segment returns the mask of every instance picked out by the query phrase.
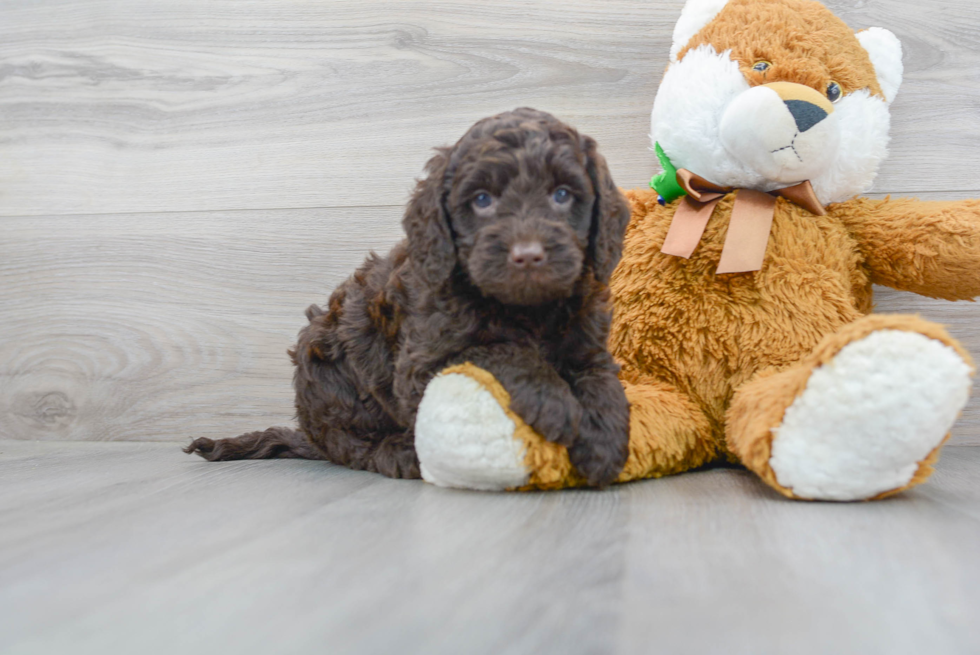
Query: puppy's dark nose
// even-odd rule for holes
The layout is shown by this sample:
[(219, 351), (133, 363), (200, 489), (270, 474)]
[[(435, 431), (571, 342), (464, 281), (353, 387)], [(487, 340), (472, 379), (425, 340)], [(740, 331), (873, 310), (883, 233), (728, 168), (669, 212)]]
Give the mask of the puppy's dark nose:
[(515, 244), (511, 247), (509, 258), (511, 264), (519, 268), (534, 268), (539, 267), (545, 263), (546, 259), (546, 255), (543, 247), (541, 243), (537, 241), (529, 241)]

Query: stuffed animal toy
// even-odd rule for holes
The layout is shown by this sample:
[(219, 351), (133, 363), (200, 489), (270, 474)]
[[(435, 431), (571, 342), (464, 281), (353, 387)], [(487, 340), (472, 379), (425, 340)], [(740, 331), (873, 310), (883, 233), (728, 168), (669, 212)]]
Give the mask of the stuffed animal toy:
[[(845, 501), (882, 498), (924, 482), (967, 398), (974, 369), (968, 353), (940, 326), (913, 316), (872, 314), (872, 283), (948, 300), (968, 300), (980, 294), (980, 201), (943, 202), (855, 197), (870, 188), (887, 150), (890, 106), (902, 81), (901, 45), (893, 34), (877, 27), (856, 34), (823, 5), (811, 0), (688, 0), (676, 26), (668, 66), (653, 107), (651, 137), (664, 169), (647, 190), (628, 191), (633, 210), (621, 261), (612, 279), (615, 315), (609, 345), (618, 362), (631, 408), (630, 456), (618, 482), (678, 473), (717, 461), (740, 462), (777, 491), (791, 498)], [(429, 384), (418, 414), (415, 439), (424, 477), (434, 484), (480, 489), (552, 489), (582, 485), (563, 448), (542, 439), (509, 409), (507, 391), (487, 372), (466, 364), (445, 371)]]

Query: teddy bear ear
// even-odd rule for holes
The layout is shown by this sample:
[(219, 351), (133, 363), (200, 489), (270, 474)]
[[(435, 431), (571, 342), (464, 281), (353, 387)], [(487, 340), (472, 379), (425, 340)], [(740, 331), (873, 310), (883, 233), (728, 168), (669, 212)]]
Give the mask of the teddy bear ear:
[(903, 78), (902, 46), (898, 38), (891, 32), (885, 29), (875, 27), (857, 33), (857, 38), (869, 55), (886, 100), (890, 104), (895, 98)]
[(680, 17), (675, 26), (670, 54), (670, 59), (672, 63), (676, 62), (678, 54), (699, 31), (714, 19), (730, 0), (687, 0)]

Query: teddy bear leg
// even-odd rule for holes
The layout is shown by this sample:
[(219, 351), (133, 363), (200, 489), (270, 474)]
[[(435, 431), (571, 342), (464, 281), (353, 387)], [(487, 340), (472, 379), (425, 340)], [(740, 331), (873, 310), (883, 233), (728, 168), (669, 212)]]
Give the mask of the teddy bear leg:
[(444, 370), (427, 385), (418, 409), (415, 422), (415, 446), (423, 479), (438, 486), (480, 490), (502, 490), (526, 486), (531, 472), (525, 462), (526, 443), (521, 438), (523, 430), (531, 430), (521, 419), (508, 410), (510, 397), (492, 374), (468, 363)]
[(737, 390), (726, 417), (728, 447), (770, 486), (791, 498), (844, 501), (875, 499), (901, 492), (926, 480), (952, 426), (968, 398), (973, 367), (968, 354), (942, 327), (913, 316), (872, 315), (861, 319), (826, 337), (811, 354), (789, 370), (762, 372)]
[[(438, 486), (483, 490), (529, 489), (557, 489), (584, 485), (585, 481), (574, 471), (564, 447), (547, 441), (509, 409), (509, 396), (492, 374), (471, 364), (464, 364), (446, 369), (429, 383), (418, 410), (415, 427), (415, 444), (423, 479)], [(617, 482), (668, 475), (699, 466), (716, 456), (717, 448), (711, 437), (710, 423), (691, 401), (668, 385), (655, 380), (633, 376), (622, 381), (631, 406), (629, 458)]]
[(617, 482), (661, 477), (696, 468), (717, 458), (719, 451), (709, 420), (693, 401), (669, 384), (653, 378), (622, 373), (621, 378), (630, 406), (630, 430), (629, 457)]

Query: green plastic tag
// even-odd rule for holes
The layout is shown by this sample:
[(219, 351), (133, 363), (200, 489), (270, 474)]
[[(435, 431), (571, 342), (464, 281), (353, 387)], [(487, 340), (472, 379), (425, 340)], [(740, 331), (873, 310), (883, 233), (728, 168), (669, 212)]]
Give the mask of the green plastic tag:
[(663, 168), (663, 172), (653, 177), (650, 183), (650, 187), (657, 192), (662, 199), (664, 204), (668, 204), (681, 197), (688, 194), (677, 182), (677, 170), (663, 150), (659, 143), (655, 143), (655, 151)]

